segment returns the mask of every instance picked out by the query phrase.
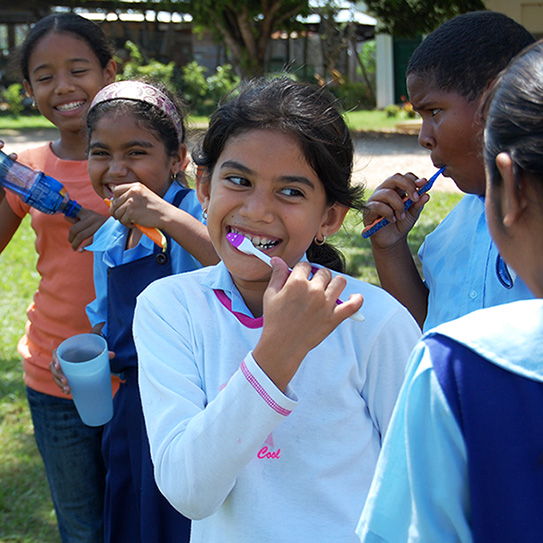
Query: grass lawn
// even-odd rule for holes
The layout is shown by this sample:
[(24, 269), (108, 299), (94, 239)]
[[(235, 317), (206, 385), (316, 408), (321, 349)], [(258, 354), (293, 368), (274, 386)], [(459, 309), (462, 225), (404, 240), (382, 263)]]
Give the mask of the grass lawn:
[[(357, 132), (372, 131), (393, 130), (397, 122), (403, 119), (399, 117), (388, 117), (384, 111), (372, 110), (366, 111), (352, 111), (345, 114), (346, 121), (350, 129)], [(31, 130), (47, 128), (55, 128), (48, 120), (41, 116), (37, 115), (31, 116), (22, 116), (17, 119), (9, 117), (4, 117), (0, 118), (0, 125), (2, 130)], [(207, 117), (197, 116), (188, 117), (188, 126), (192, 128), (201, 128), (206, 126), (208, 121)], [(0, 131), (0, 140), (1, 138), (1, 129)]]

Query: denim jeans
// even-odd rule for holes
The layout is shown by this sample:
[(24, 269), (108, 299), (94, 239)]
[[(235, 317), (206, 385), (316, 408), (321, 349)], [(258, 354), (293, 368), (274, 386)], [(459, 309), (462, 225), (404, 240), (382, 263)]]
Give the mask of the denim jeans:
[(60, 535), (63, 543), (103, 543), (103, 525), (105, 478), (105, 468), (101, 450), (102, 433), (103, 427), (89, 427), (82, 423), (72, 400), (56, 397), (38, 392), (27, 387), (27, 394), (33, 422), (36, 441), (43, 460), (53, 502), (55, 508)]

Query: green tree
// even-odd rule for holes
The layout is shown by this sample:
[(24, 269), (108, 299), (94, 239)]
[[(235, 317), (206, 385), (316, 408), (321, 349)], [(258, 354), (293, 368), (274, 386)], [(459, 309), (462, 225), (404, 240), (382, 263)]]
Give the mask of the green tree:
[(208, 30), (218, 39), (224, 42), (230, 54), (230, 60), (238, 76), (245, 77), (264, 73), (267, 46), (273, 32), (279, 29), (287, 29), (295, 24), (295, 17), (300, 14), (304, 15), (308, 13), (308, 0), (187, 0), (186, 11), (192, 15), (195, 24), (201, 28)]
[(486, 9), (482, 0), (365, 0), (368, 12), (379, 20), (379, 26), (380, 30), (398, 37), (413, 38), (421, 34), (428, 34), (434, 30), (443, 23), (455, 16), (467, 12)]

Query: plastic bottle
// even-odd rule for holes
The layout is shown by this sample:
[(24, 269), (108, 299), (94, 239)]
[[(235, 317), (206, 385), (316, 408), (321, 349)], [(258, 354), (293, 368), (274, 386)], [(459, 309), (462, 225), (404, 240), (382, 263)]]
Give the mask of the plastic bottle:
[(62, 213), (67, 217), (77, 217), (81, 207), (76, 201), (70, 199), (65, 187), (57, 180), (39, 171), (34, 170), (14, 160), (0, 150), (0, 185), (5, 188), (19, 195), (24, 202), (46, 214)]

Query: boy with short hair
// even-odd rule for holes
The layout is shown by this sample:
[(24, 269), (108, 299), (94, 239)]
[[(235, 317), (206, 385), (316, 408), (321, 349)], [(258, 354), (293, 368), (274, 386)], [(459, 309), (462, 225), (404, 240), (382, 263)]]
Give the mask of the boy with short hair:
[[(422, 41), (410, 60), (406, 75), (410, 102), (423, 119), (418, 143), (431, 151), (431, 159), (437, 169), (446, 166), (443, 175), (451, 178), (466, 195), (433, 232), (429, 234), (419, 252), (423, 266), (424, 282), (420, 276), (407, 243), (407, 236), (429, 199), (427, 194), (419, 197), (416, 191), (426, 182), (411, 174), (395, 174), (378, 187), (368, 202), (364, 220), (367, 225), (380, 216), (387, 217), (392, 224), (380, 230), (371, 237), (372, 249), (381, 285), (407, 307), (424, 330), (481, 308), (533, 297), (528, 289), (503, 262), (489, 235), (484, 214), (485, 179), (482, 152), (483, 125), (479, 110), (482, 97), (498, 74), (516, 54), (534, 41), (533, 36), (522, 26), (503, 14), (489, 11), (477, 11), (458, 16), (444, 24)], [(406, 193), (415, 203), (408, 211), (404, 211), (403, 197)]]

